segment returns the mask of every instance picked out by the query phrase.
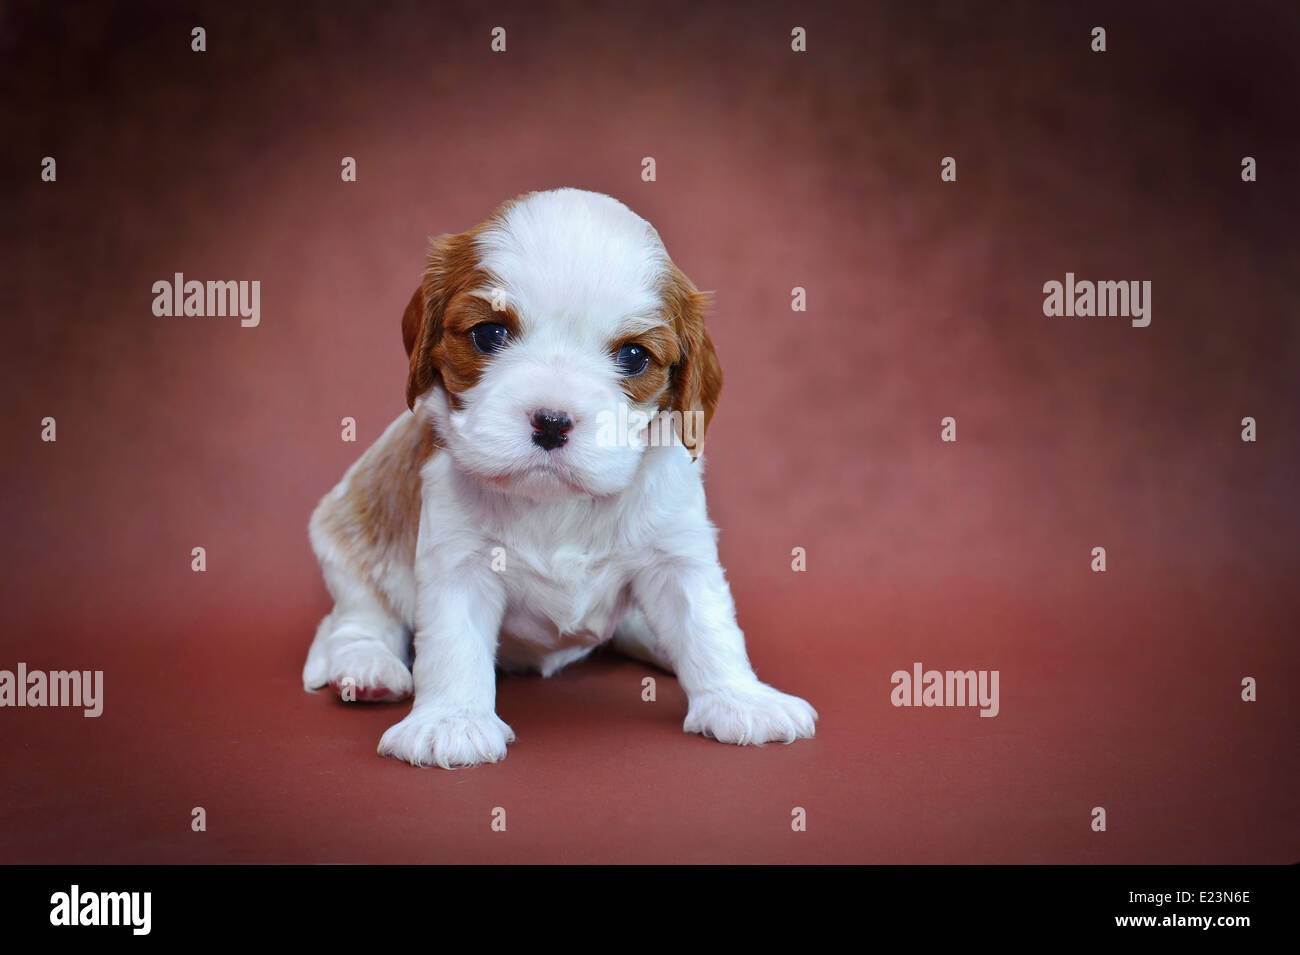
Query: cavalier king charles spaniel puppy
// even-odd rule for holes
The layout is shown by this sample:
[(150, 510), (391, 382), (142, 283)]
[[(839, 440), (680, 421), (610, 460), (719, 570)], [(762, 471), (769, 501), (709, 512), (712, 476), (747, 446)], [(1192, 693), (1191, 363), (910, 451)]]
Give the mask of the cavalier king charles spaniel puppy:
[(330, 685), (352, 700), (414, 700), (409, 715), (383, 733), (378, 752), (421, 766), (461, 767), (502, 760), (515, 733), (495, 712), (496, 668), (552, 674), (603, 643), (676, 674), (690, 702), (683, 729), (737, 745), (813, 737), (816, 712), (807, 702), (759, 681), (751, 667), (707, 512), (698, 456), (721, 389), (722, 371), (703, 321), (707, 299), (673, 263), (654, 227), (609, 196), (560, 188), (510, 200), (475, 229), (434, 239), (422, 280), (403, 316), (408, 408), (321, 501), (310, 521), (310, 539), (335, 606), (318, 627), (302, 676), (309, 691)]

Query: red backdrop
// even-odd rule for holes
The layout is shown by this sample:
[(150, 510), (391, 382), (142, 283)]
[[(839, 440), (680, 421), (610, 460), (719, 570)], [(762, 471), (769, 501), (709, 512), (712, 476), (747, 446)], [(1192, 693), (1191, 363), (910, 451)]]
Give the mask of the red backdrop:
[[(1300, 15), (1294, 5), (1090, 6), (1075, 13), (1028, 3), (976, 7), (624, 4), (386, 5), (387, 9), (7, 3), (0, 12), (5, 100), (0, 239), (5, 327), (0, 668), (104, 670), (104, 716), (54, 709), (0, 709), (0, 862), (379, 861), (1288, 862), (1297, 859), (1297, 500), (1296, 88)], [(609, 192), (655, 224), (683, 271), (717, 296), (710, 327), (728, 379), (709, 443), (707, 482), (723, 555), (759, 676), (810, 700), (822, 714), (816, 740), (744, 750), (681, 734), (685, 697), (665, 676), (655, 704), (641, 701), (643, 665), (601, 656), (550, 679), (503, 679), (497, 709), (520, 737), (503, 764), (448, 774), (378, 759), (374, 745), (402, 707), (348, 705), (300, 690), (300, 664), (328, 600), (304, 532), (312, 506), (405, 404), (400, 322), (431, 234), (468, 229), (508, 196), (562, 184)], [(924, 666), (1000, 670), (1000, 714), (891, 706), (891, 672)], [(151, 284), (180, 272), (192, 278), (260, 280), (262, 322), (153, 316)], [(1043, 316), (1042, 284), (1077, 277), (1152, 281), (1152, 322)], [(344, 415), (358, 421), (358, 444), (339, 440)], [(807, 53), (791, 52), (791, 27), (807, 28)], [(1240, 180), (1241, 157), (1257, 158), (1258, 182)], [(357, 158), (358, 182), (340, 181), (343, 156)], [(957, 419), (957, 443), (940, 442), (942, 417)], [(957, 159), (957, 182), (939, 181), (943, 156)], [(1107, 573), (1089, 570), (1094, 546), (1107, 548)], [(507, 28), (507, 52), (490, 51), (492, 27)], [(42, 157), (57, 159), (57, 182), (40, 181)], [(1108, 29), (1108, 51), (1089, 49), (1095, 25)], [(1242, 678), (1258, 680), (1258, 702), (1240, 700)], [(1259, 421), (1255, 444), (1239, 439), (1246, 415)], [(207, 572), (190, 571), (194, 546), (207, 548)], [(207, 52), (190, 50), (192, 27), (207, 29)], [(40, 440), (43, 417), (57, 419), (57, 443)], [(791, 311), (792, 287), (807, 289), (807, 312)], [(489, 831), (496, 806), (508, 810), (507, 832)], [(807, 549), (807, 572), (791, 572), (793, 547)], [(657, 182), (640, 180), (644, 156), (656, 158)], [(792, 808), (807, 810), (807, 832), (791, 831)], [(207, 810), (207, 832), (190, 831), (196, 806)]]

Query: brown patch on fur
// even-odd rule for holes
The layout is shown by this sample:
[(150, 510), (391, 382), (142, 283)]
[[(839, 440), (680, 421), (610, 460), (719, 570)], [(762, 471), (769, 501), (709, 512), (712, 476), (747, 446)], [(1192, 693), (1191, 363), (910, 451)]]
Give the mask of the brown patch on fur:
[(516, 335), (519, 329), (518, 317), (508, 307), (502, 312), (492, 311), (490, 301), (468, 293), (474, 289), (485, 290), (493, 288), (497, 281), (481, 267), (475, 245), (479, 235), (499, 222), (516, 203), (528, 197), (530, 193), (504, 203), (482, 223), (463, 233), (443, 235), (434, 240), (428, 255), (423, 279), (403, 317), (403, 341), (410, 362), (407, 386), (407, 406), (413, 409), (415, 400), (439, 381), (446, 388), (453, 407), (459, 407), (459, 393), (476, 383), (486, 358), (474, 348), (468, 334), (473, 325), (486, 321), (504, 324)]
[(349, 470), (340, 484), (322, 503), (313, 517), (313, 533), (323, 534), (352, 573), (369, 583), (391, 613), (403, 620), (412, 609), (398, 606), (388, 588), (395, 567), (413, 568), (421, 509), (421, 469), (439, 445), (433, 429), (417, 415), (404, 414)]
[(716, 352), (705, 327), (704, 319), (710, 299), (709, 293), (700, 292), (675, 265), (670, 264), (668, 274), (661, 288), (665, 303), (665, 314), (676, 336), (680, 355), (671, 369), (671, 386), (665, 407), (680, 414), (681, 422), (677, 426), (678, 436), (686, 443), (690, 431), (683, 433), (686, 416), (694, 411), (701, 414), (700, 426), (694, 430), (694, 444), (686, 444), (694, 459), (702, 453), (706, 431), (716, 409), (723, 381), (722, 371)]
[(666, 388), (672, 366), (678, 360), (680, 352), (676, 333), (671, 326), (662, 325), (615, 341), (610, 351), (614, 356), (624, 345), (637, 344), (648, 350), (651, 360), (645, 371), (638, 376), (622, 379), (623, 390), (634, 403), (643, 404), (660, 397), (660, 409), (666, 408), (667, 392)]
[[(468, 361), (463, 349), (456, 346), (464, 344), (477, 355), (466, 334), (457, 336), (464, 341), (448, 343), (446, 320), (449, 307), (472, 289), (491, 287), (491, 279), (480, 266), (473, 242), (485, 226), (480, 226), (468, 232), (442, 236), (435, 240), (429, 254), (423, 280), (403, 318), (403, 337), (410, 363), (406, 394), (408, 406), (413, 409), (415, 401), (437, 382), (443, 383), (453, 395), (463, 389), (465, 380), (477, 380), (477, 362)], [(452, 360), (459, 360), (459, 366), (448, 366)], [(469, 330), (457, 328), (455, 332)]]
[(491, 357), (480, 352), (474, 344), (470, 332), (476, 326), (483, 323), (504, 324), (512, 338), (520, 333), (519, 317), (509, 308), (494, 312), (490, 302), (477, 295), (460, 292), (451, 297), (444, 314), (442, 336), (433, 353), (433, 360), (440, 372), (443, 385), (454, 400), (464, 391), (476, 385), (486, 363)]
[(402, 319), (402, 332), (405, 351), (409, 359), (423, 329), (426, 306), (423, 283), (417, 287), (405, 309)]

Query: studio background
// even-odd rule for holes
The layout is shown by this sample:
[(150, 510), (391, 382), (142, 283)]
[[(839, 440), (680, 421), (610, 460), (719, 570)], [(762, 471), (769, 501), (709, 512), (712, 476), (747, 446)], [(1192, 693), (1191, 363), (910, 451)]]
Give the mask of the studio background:
[[(1282, 863), (1297, 860), (1297, 436), (1296, 227), (1300, 10), (1293, 4), (750, 4), (702, 8), (690, 3), (283, 5), (16, 3), (1, 8), (3, 321), (0, 668), (104, 670), (104, 716), (54, 709), (0, 710), (0, 862), (897, 862)], [(610, 193), (655, 225), (680, 268), (716, 298), (709, 326), (727, 378), (706, 453), (710, 510), (757, 674), (818, 707), (817, 739), (753, 750), (683, 735), (684, 694), (660, 674), (657, 703), (640, 700), (646, 666), (601, 655), (552, 677), (502, 679), (497, 711), (519, 734), (503, 764), (450, 773), (379, 759), (374, 746), (405, 706), (350, 706), (300, 688), (301, 663), (328, 599), (305, 534), (311, 508), (405, 405), (400, 321), (432, 235), (469, 229), (507, 197), (564, 184)], [(890, 673), (919, 661), (928, 668), (1000, 670), (1000, 712), (892, 707)], [(154, 317), (152, 284), (178, 272), (199, 280), (260, 280), (262, 319)], [(1152, 281), (1152, 320), (1044, 317), (1042, 284), (1077, 278)], [(357, 158), (358, 182), (340, 181), (342, 157)], [(1257, 158), (1258, 182), (1241, 181), (1241, 157)], [(357, 443), (340, 441), (341, 418), (357, 419)], [(792, 27), (807, 28), (807, 53), (791, 52)], [(43, 156), (57, 158), (57, 182), (39, 180)], [(957, 159), (957, 182), (939, 181), (943, 156)], [(507, 28), (507, 52), (490, 51), (492, 27)], [(57, 443), (39, 440), (43, 417), (57, 419)], [(207, 52), (190, 51), (192, 27), (207, 29)], [(1090, 571), (1093, 547), (1106, 547), (1107, 573)], [(956, 418), (958, 441), (940, 442), (943, 417)], [(1245, 415), (1258, 419), (1258, 441), (1240, 440)], [(807, 312), (791, 311), (792, 287), (807, 289)], [(1258, 702), (1240, 700), (1246, 676), (1258, 679)], [(194, 546), (206, 548), (207, 572), (190, 571)], [(807, 809), (807, 832), (791, 831), (792, 808)], [(791, 571), (792, 548), (806, 548), (807, 572)], [(508, 810), (506, 833), (489, 829), (496, 806)], [(1107, 52), (1089, 49), (1097, 25), (1107, 28)], [(190, 831), (196, 806), (207, 810), (207, 832)]]

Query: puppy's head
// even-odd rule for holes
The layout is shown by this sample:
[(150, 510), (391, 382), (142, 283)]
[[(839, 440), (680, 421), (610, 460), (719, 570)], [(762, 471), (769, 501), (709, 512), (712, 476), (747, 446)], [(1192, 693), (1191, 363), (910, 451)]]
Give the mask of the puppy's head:
[(435, 239), (424, 276), (403, 317), (403, 339), (410, 361), (407, 389), (408, 406), (421, 401), (431, 412), (442, 443), (461, 470), (505, 492), (535, 499), (616, 493), (629, 485), (649, 444), (681, 443), (697, 457), (721, 390), (721, 369), (703, 322), (707, 299), (671, 261), (655, 229), (616, 200), (596, 193), (563, 189), (527, 195), (507, 203), (474, 230)]

